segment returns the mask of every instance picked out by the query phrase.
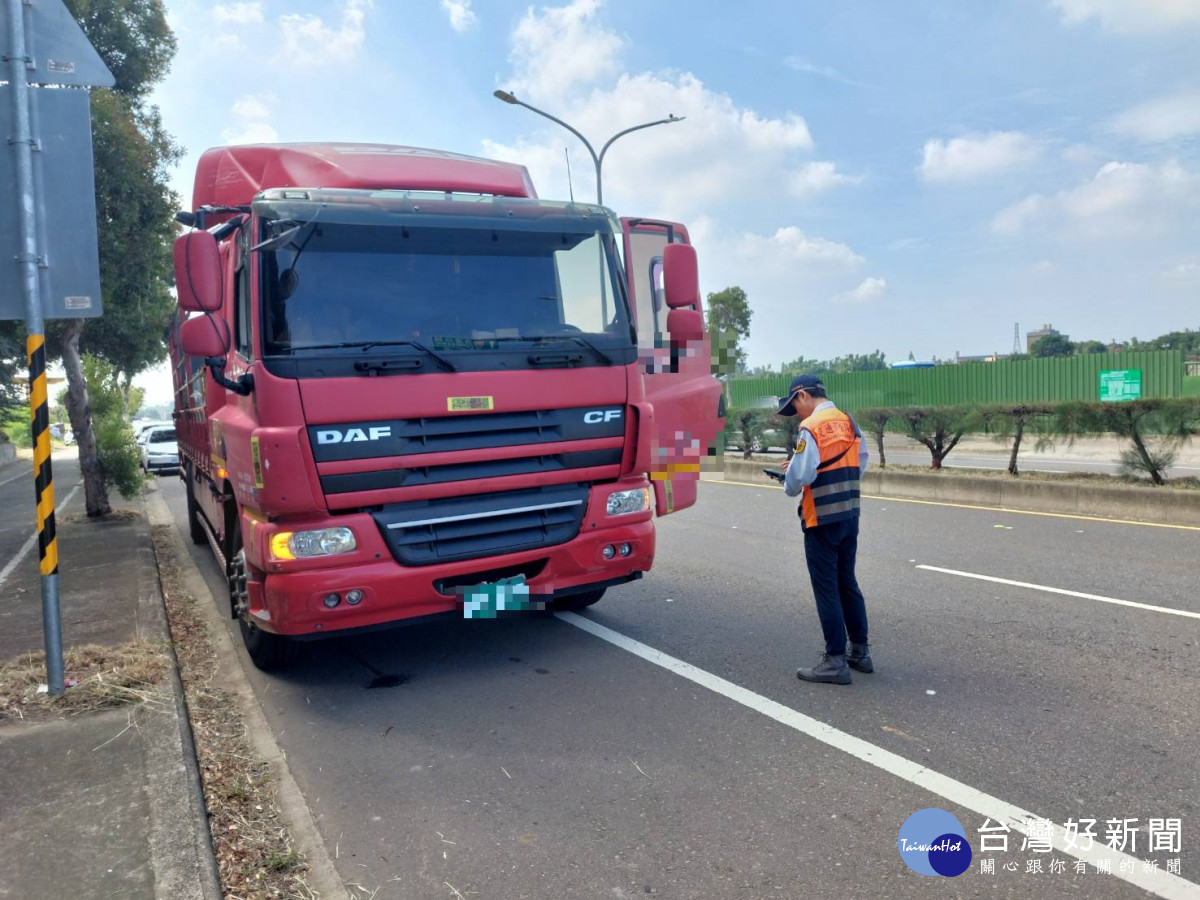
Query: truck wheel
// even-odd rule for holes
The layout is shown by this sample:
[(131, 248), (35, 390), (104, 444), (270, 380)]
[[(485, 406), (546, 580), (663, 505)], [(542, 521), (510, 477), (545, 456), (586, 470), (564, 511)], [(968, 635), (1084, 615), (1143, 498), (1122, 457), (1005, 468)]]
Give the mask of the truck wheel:
[(577, 611), (589, 607), (599, 601), (605, 593), (605, 587), (590, 591), (574, 594), (554, 600), (551, 608), (555, 611)]
[(184, 474), (187, 515), (190, 537), (193, 544), (200, 545), (207, 543), (207, 536), (204, 527), (199, 518), (200, 514), (198, 506), (194, 496), (193, 481), (186, 469)]
[(262, 630), (250, 620), (248, 608), (248, 574), (245, 553), (239, 527), (235, 524), (233, 532), (228, 577), (231, 603), (239, 621), (239, 627), (245, 648), (255, 666), (264, 672), (283, 668), (294, 657), (295, 645), (288, 638)]

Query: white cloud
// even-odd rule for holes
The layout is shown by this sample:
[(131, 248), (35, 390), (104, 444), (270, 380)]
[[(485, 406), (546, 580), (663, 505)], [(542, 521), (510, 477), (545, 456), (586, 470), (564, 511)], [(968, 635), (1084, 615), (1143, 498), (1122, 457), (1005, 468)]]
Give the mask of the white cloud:
[(217, 4), (212, 8), (211, 13), (213, 20), (220, 24), (250, 25), (263, 23), (265, 19), (262, 2), (239, 2), (228, 4)]
[(1059, 11), (1065, 24), (1079, 25), (1095, 17), (1107, 31), (1125, 34), (1145, 34), (1168, 31), (1181, 27), (1200, 23), (1200, 0), (1052, 0), (1052, 6)]
[(1200, 282), (1200, 263), (1190, 262), (1192, 263), (1182, 263), (1171, 268), (1164, 274), (1170, 279), (1188, 282)]
[(873, 276), (865, 278), (856, 288), (836, 295), (833, 299), (835, 303), (858, 304), (864, 304), (876, 300), (886, 292), (887, 283), (885, 279)]
[(844, 84), (860, 87), (866, 87), (870, 86), (861, 82), (848, 78), (831, 66), (816, 64), (797, 56), (789, 56), (784, 60), (784, 64), (795, 71), (815, 75)]
[(626, 43), (624, 39), (600, 25), (596, 15), (603, 0), (574, 0), (564, 7), (535, 9), (530, 7), (513, 32), (509, 59), (516, 74), (510, 85), (514, 93), (535, 102), (559, 103), (576, 87), (615, 74), (619, 68), (619, 56)]
[(314, 15), (289, 14), (278, 17), (283, 40), (282, 58), (293, 66), (311, 67), (314, 63), (347, 62), (354, 58), (365, 40), (365, 17), (373, 4), (373, 0), (344, 0), (341, 4), (341, 23), (336, 29), (328, 26), (321, 17)]
[(992, 229), (995, 233), (1003, 235), (1012, 235), (1020, 232), (1028, 222), (1034, 219), (1049, 205), (1049, 201), (1041, 195), (1033, 194), (1003, 209), (993, 218)]
[(273, 94), (244, 95), (235, 100), (230, 112), (237, 125), (222, 131), (222, 136), (228, 144), (274, 143), (279, 141), (278, 133), (269, 121), (277, 99)]
[(1054, 271), (1056, 267), (1052, 261), (1043, 259), (1037, 262), (1031, 267), (1031, 271), (1035, 274), (1046, 274)]
[(448, 14), (451, 28), (458, 33), (464, 33), (478, 26), (478, 18), (471, 7), (472, 0), (441, 0), (441, 5), (444, 11)]
[(736, 253), (740, 260), (759, 262), (772, 259), (790, 264), (801, 263), (810, 266), (822, 266), (837, 269), (854, 268), (863, 264), (865, 260), (846, 245), (818, 237), (809, 237), (797, 226), (784, 226), (769, 237), (748, 232), (739, 238), (735, 246)]
[(860, 184), (863, 180), (863, 176), (851, 176), (837, 171), (835, 163), (826, 161), (817, 161), (804, 164), (789, 180), (789, 188), (793, 195), (804, 197), (820, 193), (845, 184)]
[(931, 139), (923, 147), (923, 160), (919, 170), (926, 181), (935, 182), (965, 181), (992, 175), (1030, 162), (1038, 157), (1041, 149), (1038, 143), (1020, 132), (995, 132), (984, 135), (974, 135), (949, 140)]
[(1109, 124), (1109, 129), (1118, 134), (1129, 136), (1145, 142), (1160, 142), (1183, 136), (1200, 134), (1200, 90), (1191, 90), (1152, 100), (1131, 108), (1112, 119)]
[(992, 222), (993, 231), (999, 234), (1016, 234), (1032, 223), (1041, 221), (1064, 226), (1064, 234), (1087, 238), (1147, 236), (1168, 229), (1183, 217), (1192, 217), (1200, 206), (1200, 173), (1188, 171), (1173, 160), (1158, 166), (1120, 162), (1108, 162), (1088, 181), (1050, 197), (1033, 194), (999, 212)]

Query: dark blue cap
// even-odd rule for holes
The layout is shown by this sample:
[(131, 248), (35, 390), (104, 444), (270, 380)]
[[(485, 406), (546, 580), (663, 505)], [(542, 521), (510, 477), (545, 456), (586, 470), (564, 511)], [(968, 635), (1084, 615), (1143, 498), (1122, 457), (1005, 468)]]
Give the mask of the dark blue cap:
[(798, 391), (803, 390), (807, 391), (816, 388), (824, 390), (824, 385), (819, 376), (808, 374), (802, 374), (795, 377), (790, 384), (787, 396), (779, 398), (779, 407), (776, 413), (782, 415)]

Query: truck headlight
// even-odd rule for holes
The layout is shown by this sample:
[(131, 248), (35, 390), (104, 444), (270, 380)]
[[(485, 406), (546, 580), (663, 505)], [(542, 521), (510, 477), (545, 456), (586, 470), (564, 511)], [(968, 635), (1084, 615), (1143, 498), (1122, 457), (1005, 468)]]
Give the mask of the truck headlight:
[(357, 545), (353, 532), (344, 526), (326, 529), (294, 532), (280, 532), (272, 535), (270, 543), (272, 557), (283, 560), (301, 559), (347, 553), (355, 550)]
[(638, 489), (614, 492), (607, 497), (607, 513), (611, 516), (617, 516), (647, 511), (650, 507), (650, 489), (646, 486)]

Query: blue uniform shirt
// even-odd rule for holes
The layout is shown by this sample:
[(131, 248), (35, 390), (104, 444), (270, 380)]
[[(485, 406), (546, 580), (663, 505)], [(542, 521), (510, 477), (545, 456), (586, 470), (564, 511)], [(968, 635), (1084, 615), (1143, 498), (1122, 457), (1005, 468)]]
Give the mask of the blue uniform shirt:
[[(815, 480), (820, 459), (819, 451), (816, 440), (808, 429), (800, 428), (797, 446), (804, 448), (797, 451), (789, 464), (785, 475), (784, 488), (787, 495), (793, 497), (800, 495), (804, 486), (810, 484)], [(868, 464), (868, 452), (866, 443), (861, 432), (855, 423), (854, 428), (859, 439), (860, 473), (865, 475)], [(836, 408), (832, 401), (826, 400), (815, 408), (813, 412)]]

